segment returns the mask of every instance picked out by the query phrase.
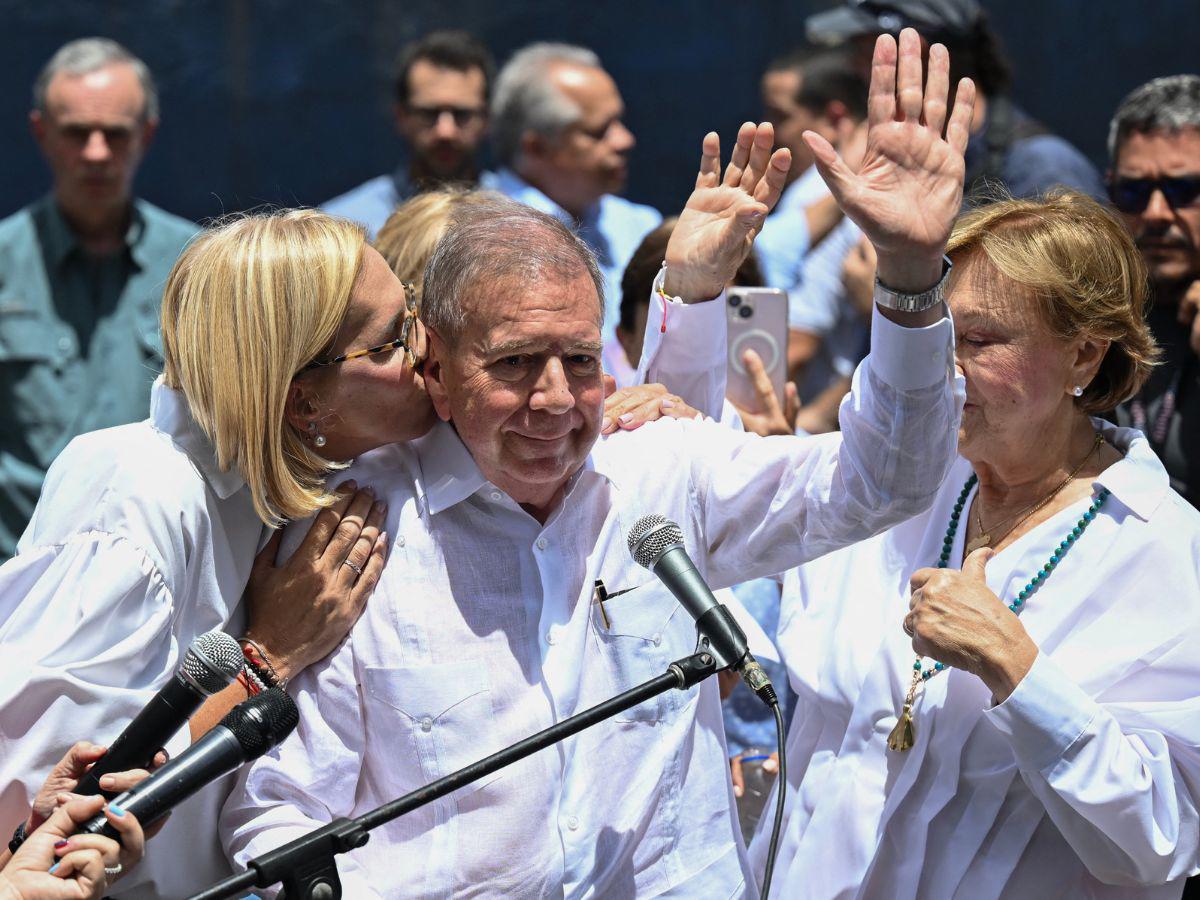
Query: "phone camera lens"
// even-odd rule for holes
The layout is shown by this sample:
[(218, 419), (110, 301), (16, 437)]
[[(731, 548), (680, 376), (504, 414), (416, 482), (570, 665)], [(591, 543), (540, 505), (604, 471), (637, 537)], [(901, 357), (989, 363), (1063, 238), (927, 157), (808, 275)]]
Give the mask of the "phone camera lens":
[(728, 305), (733, 308), (738, 308), (741, 304), (741, 297), (737, 295), (731, 295), (728, 299)]
[(753, 314), (753, 308), (749, 306), (743, 306), (739, 309), (738, 314), (739, 316), (744, 319), (751, 317)]

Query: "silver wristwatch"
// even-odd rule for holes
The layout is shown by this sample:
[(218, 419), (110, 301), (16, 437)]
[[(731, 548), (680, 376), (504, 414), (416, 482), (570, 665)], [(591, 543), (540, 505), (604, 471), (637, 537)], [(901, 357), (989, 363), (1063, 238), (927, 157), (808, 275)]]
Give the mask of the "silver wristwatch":
[(953, 265), (948, 257), (943, 257), (943, 275), (931, 289), (916, 294), (899, 292), (888, 287), (875, 278), (873, 300), (882, 307), (905, 312), (922, 312), (944, 301), (948, 275)]

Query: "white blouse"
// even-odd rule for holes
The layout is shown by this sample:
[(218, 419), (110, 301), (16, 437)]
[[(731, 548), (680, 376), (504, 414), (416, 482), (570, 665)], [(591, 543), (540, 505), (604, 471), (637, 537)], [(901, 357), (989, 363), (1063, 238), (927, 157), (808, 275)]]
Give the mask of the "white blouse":
[[(0, 567), (0, 828), (10, 830), (28, 816), (29, 804), (51, 767), (76, 740), (110, 743), (177, 669), (188, 646), (201, 633), (218, 627), (241, 634), (240, 596), (247, 581), (262, 529), (241, 475), (218, 470), (211, 445), (191, 416), (184, 396), (158, 381), (153, 387), (149, 420), (87, 434), (74, 439), (52, 465), (32, 521), (18, 544), (18, 555)], [(216, 818), (231, 781), (225, 778), (177, 808), (139, 866), (118, 884), (113, 894), (122, 898), (181, 897), (230, 871), (216, 838)], [(176, 756), (189, 744), (185, 727), (167, 747)]]
[[(1112, 493), (1090, 526), (1022, 610), (1020, 620), (1041, 650), (1032, 669), (1005, 702), (992, 707), (989, 691), (976, 676), (952, 668), (926, 682), (914, 707), (916, 746), (901, 754), (885, 746), (911, 679), (914, 654), (900, 623), (908, 608), (908, 578), (915, 569), (936, 564), (953, 505), (972, 469), (960, 458), (930, 511), (868, 541), (828, 555), (787, 574), (778, 642), (799, 700), (787, 743), (786, 822), (774, 881), (778, 895), (793, 898), (1179, 898), (1184, 877), (1197, 871), (1200, 778), (1200, 515), (1169, 488), (1167, 474), (1140, 432), (1093, 420), (1125, 457), (1094, 480)], [(1090, 498), (1066, 509), (1001, 551), (987, 565), (987, 584), (1006, 604), (1029, 582), (1090, 503)], [(761, 875), (776, 791), (750, 850)], [(961, 565), (965, 528), (956, 536), (950, 562)]]

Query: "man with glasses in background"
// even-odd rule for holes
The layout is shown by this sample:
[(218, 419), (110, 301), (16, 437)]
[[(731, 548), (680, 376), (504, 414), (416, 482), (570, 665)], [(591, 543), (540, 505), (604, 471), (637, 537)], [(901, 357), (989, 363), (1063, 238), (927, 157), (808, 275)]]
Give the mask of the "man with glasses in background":
[(615, 339), (624, 269), (645, 235), (663, 221), (659, 211), (617, 196), (626, 187), (628, 155), (636, 140), (623, 121), (624, 105), (617, 86), (594, 52), (582, 47), (556, 43), (534, 43), (516, 52), (498, 74), (492, 109), (492, 134), (499, 172), (484, 177), (482, 185), (553, 216), (576, 230), (598, 260), (604, 280), (606, 306), (603, 328), (606, 372), (625, 361), (623, 352)]
[(1117, 409), (1117, 421), (1143, 431), (1167, 468), (1173, 488), (1195, 505), (1200, 506), (1200, 327), (1196, 315), (1200, 289), (1200, 75), (1179, 75), (1154, 79), (1131, 92), (1121, 103), (1111, 121), (1108, 144), (1110, 157), (1109, 196), (1142, 253), (1150, 275), (1154, 299), (1147, 321), (1164, 354), (1162, 360), (1139, 395)]
[(144, 419), (150, 409), (151, 384), (163, 365), (159, 313), (163, 284), (178, 254), (197, 229), (195, 225), (132, 195), (133, 180), (159, 125), (158, 92), (146, 64), (113, 40), (93, 37), (70, 42), (58, 50), (41, 71), (34, 86), (30, 128), (54, 178), (52, 191), (0, 222), (0, 564), (12, 556), (37, 501), (48, 466), (71, 439), (82, 433)]
[(408, 158), (390, 174), (380, 175), (321, 205), (325, 212), (365, 224), (372, 239), (398, 205), (421, 191), (453, 184), (473, 186), (479, 181), (479, 153), (488, 129), (488, 102), (494, 66), (490, 52), (478, 39), (463, 31), (437, 31), (403, 47), (397, 62), (393, 112), (397, 131), (409, 149)]

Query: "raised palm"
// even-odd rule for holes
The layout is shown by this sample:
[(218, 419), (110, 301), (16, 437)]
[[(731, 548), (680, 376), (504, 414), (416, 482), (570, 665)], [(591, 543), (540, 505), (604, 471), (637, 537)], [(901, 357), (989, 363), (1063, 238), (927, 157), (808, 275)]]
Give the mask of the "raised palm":
[(715, 131), (707, 134), (703, 141), (701, 167), (693, 190), (672, 233), (666, 252), (668, 293), (677, 294), (688, 300), (703, 300), (716, 296), (732, 278), (748, 254), (765, 217), (774, 207), (784, 187), (791, 160), (789, 150), (781, 149), (772, 153), (774, 138), (773, 127), (768, 123), (757, 125), (747, 122), (739, 130), (737, 142), (723, 178), (720, 169), (720, 141)]
[(814, 153), (821, 174), (846, 215), (859, 226), (877, 250), (883, 265), (892, 260), (920, 260), (940, 257), (962, 203), (965, 152), (974, 102), (974, 86), (968, 78), (960, 82), (948, 123), (949, 56), (943, 45), (930, 47), (928, 79), (923, 81), (920, 39), (913, 29), (904, 29), (898, 45), (890, 35), (881, 35), (875, 46), (868, 106), (868, 126), (866, 152), (857, 172), (850, 169), (828, 142), (810, 131), (803, 136)]

